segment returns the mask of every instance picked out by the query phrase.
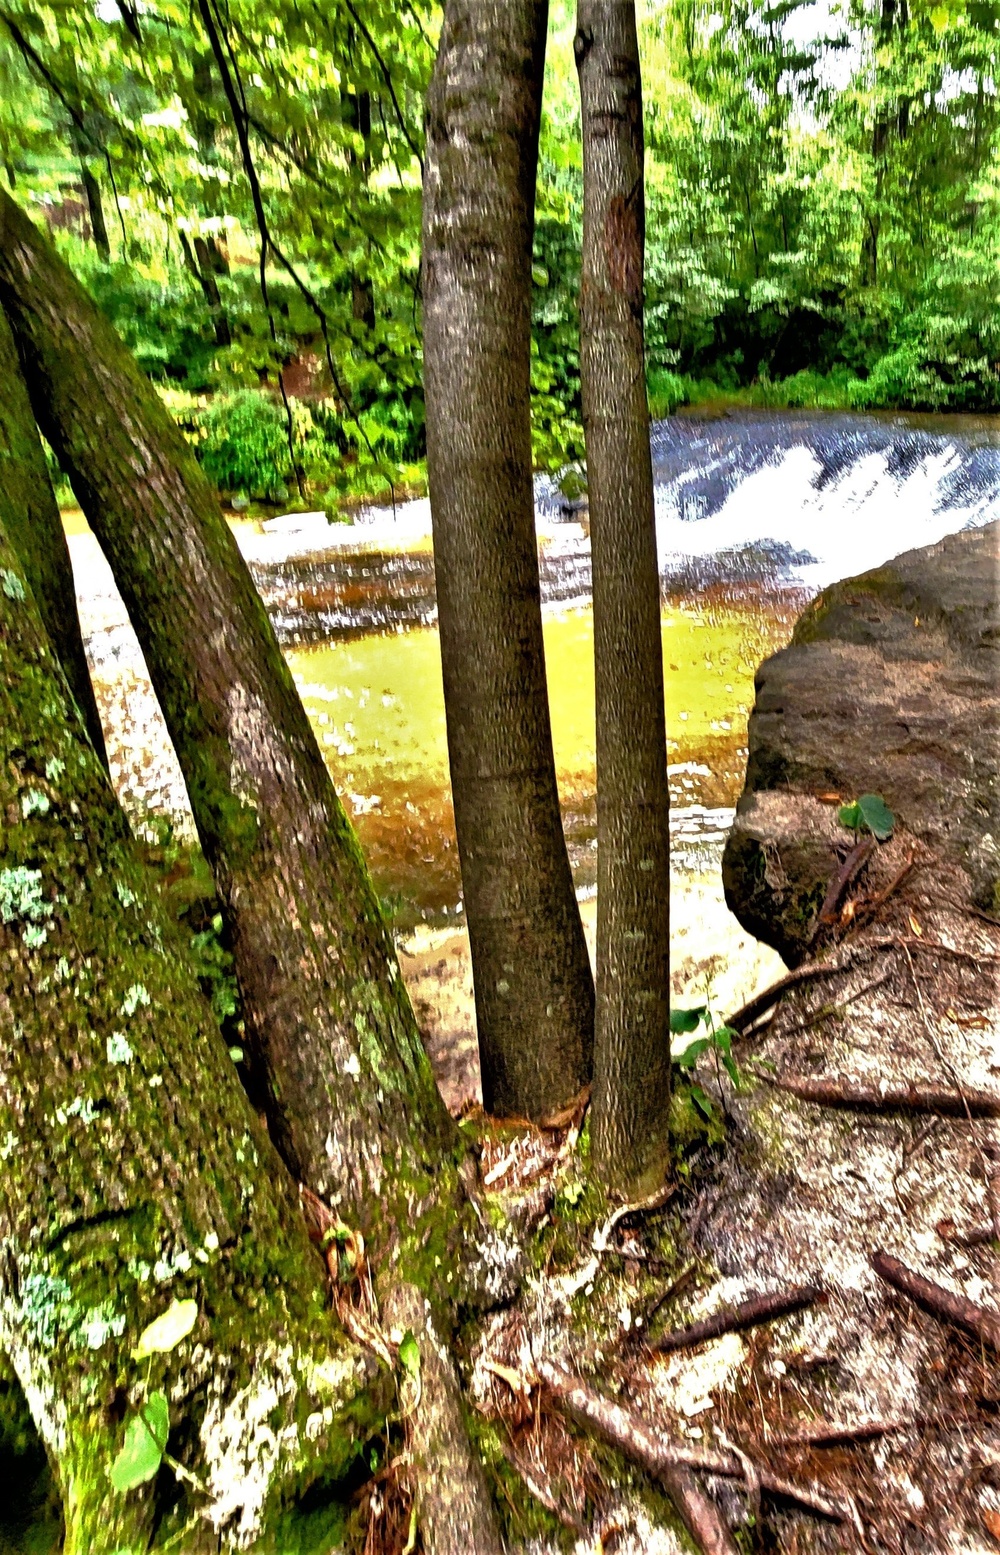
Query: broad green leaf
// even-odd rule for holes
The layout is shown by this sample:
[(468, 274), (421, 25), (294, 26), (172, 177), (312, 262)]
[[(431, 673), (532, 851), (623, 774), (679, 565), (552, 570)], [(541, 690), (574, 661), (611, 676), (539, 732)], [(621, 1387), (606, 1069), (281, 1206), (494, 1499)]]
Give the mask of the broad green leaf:
[(418, 1343), (412, 1332), (408, 1330), (400, 1343), (398, 1351), (398, 1359), (400, 1367), (406, 1374), (415, 1378), (419, 1376), (420, 1370), (420, 1352)]
[(706, 1037), (697, 1039), (686, 1046), (681, 1052), (677, 1054), (674, 1061), (681, 1069), (692, 1069), (699, 1056), (711, 1046), (711, 1038)]
[(110, 1470), (110, 1478), (113, 1486), (119, 1493), (124, 1493), (154, 1478), (161, 1464), (169, 1433), (169, 1409), (167, 1400), (162, 1391), (157, 1390), (151, 1393), (139, 1414), (129, 1417), (126, 1426), (124, 1444)]
[(683, 1034), (695, 1031), (706, 1013), (707, 1006), (702, 1006), (689, 1009), (673, 1009), (670, 1013), (670, 1031), (674, 1034)]
[(199, 1311), (195, 1300), (178, 1301), (174, 1300), (164, 1313), (144, 1329), (133, 1352), (133, 1359), (142, 1360), (156, 1353), (169, 1353), (193, 1330)]
[(873, 794), (864, 794), (859, 797), (857, 803), (863, 822), (878, 840), (883, 841), (891, 837), (895, 824), (895, 816), (888, 808), (881, 796)]
[(895, 816), (888, 808), (881, 796), (869, 793), (861, 795), (853, 804), (842, 806), (839, 812), (840, 824), (857, 831), (863, 827), (870, 831), (880, 841), (885, 841), (891, 836), (895, 825)]
[(715, 1113), (714, 1105), (702, 1088), (697, 1085), (692, 1085), (690, 1091), (691, 1099), (708, 1122), (713, 1120)]

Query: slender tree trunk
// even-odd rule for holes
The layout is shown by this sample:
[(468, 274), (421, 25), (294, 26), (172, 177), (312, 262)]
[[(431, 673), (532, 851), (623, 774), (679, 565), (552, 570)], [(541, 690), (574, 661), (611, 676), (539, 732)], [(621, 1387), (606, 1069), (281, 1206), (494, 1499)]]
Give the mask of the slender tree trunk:
[(578, 1092), (589, 1080), (592, 1050), (593, 984), (561, 826), (547, 701), (533, 507), (530, 422), (530, 280), (535, 182), (547, 12), (546, 0), (448, 0), (428, 104), (423, 243), (424, 379), (440, 630), (451, 774), (473, 967), (485, 1106), (492, 1112), (540, 1117)]
[[(0, 525), (0, 1009), (0, 1347), (13, 1363), (61, 1489), (66, 1525), (65, 1555), (141, 1555), (151, 1540), (193, 1524), (180, 1545), (185, 1551), (252, 1546), (268, 1532), (282, 1503), (322, 1476), (343, 1474), (389, 1399), (370, 1359), (345, 1339), (326, 1307), (321, 1265), (308, 1240), (292, 1183), (251, 1110), (169, 915), (150, 884), (45, 635), (25, 568)], [(204, 1488), (182, 1484), (180, 1502), (165, 1514), (155, 1481), (121, 1494), (107, 1478), (132, 1415), (154, 1389), (169, 1398), (171, 1451)], [(130, 1357), (140, 1332), (175, 1300), (194, 1300), (199, 1314), (191, 1338), (143, 1365)]]
[[(202, 843), (229, 919), (255, 1085), (278, 1150), (296, 1177), (365, 1233), (383, 1300), (412, 1289), (431, 1299), (435, 1331), (448, 1339), (453, 1300), (479, 1293), (490, 1239), (466, 1198), (463, 1146), (438, 1093), (369, 876), (262, 606), (214, 495), (155, 394), (103, 316), (15, 203), (0, 195), (0, 296), (20, 340), (35, 410), (63, 462), (107, 556), (133, 621), (182, 766)], [(465, 1555), (446, 1535), (463, 1523), (492, 1528), (493, 1510), (467, 1436), (450, 1438), (452, 1461), (463, 1465), (447, 1495), (460, 1509), (452, 1518), (437, 1516), (441, 1492), (429, 1460), (422, 1492), (429, 1555)], [(421, 1410), (461, 1423), (458, 1383), (446, 1349), (426, 1376)], [(482, 1555), (500, 1551), (495, 1530)]]
[(659, 586), (643, 343), (644, 197), (641, 86), (634, 8), (630, 0), (580, 0), (575, 45), (581, 88), (584, 158), (584, 226), (581, 292), (581, 379), (591, 521), (595, 634), (598, 798), (598, 967), (594, 1069), (593, 1144), (595, 1165), (611, 1187), (636, 1195), (661, 1183), (669, 1165), (668, 1119), (670, 1091), (669, 984), (669, 831)]
[(407, 1208), (420, 1180), (428, 1188), (456, 1137), (435, 1086), (370, 879), (267, 618), (214, 494), (154, 392), (108, 324), (39, 232), (10, 198), (0, 195), (0, 296), (15, 331), (36, 415), (58, 453), (107, 556), (133, 621), (185, 775), (199, 834), (230, 921), (253, 1063), (273, 1136), (295, 1175), (372, 1231), (372, 1219), (402, 1191)]
[(92, 241), (103, 263), (110, 263), (111, 252), (99, 180), (88, 166), (84, 151), (79, 148), (81, 179), (87, 202)]
[(103, 731), (86, 660), (80, 628), (70, 556), (29, 397), (23, 379), (9, 322), (0, 308), (0, 502), (0, 520), (25, 569), (49, 638), (85, 721), (88, 734), (102, 762), (107, 765)]

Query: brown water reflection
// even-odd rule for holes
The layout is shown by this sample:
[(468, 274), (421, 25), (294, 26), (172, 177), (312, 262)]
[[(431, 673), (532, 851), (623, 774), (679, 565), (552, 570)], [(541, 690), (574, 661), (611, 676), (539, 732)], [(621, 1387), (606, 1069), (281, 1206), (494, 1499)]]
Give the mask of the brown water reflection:
[[(353, 818), (377, 885), (400, 929), (421, 921), (444, 923), (461, 915), (461, 884), (448, 777), (444, 712), (436, 628), (370, 634), (289, 652), (289, 661), (335, 781)], [(671, 600), (662, 612), (671, 799), (678, 828), (674, 844), (680, 851), (718, 834), (742, 788), (747, 716), (753, 697), (753, 677), (760, 661), (786, 643), (803, 602), (801, 591), (776, 590), (773, 584), (756, 590), (711, 589)], [(582, 607), (546, 616), (544, 632), (557, 771), (568, 844), (578, 890), (589, 893), (596, 881), (596, 834), (592, 612)]]

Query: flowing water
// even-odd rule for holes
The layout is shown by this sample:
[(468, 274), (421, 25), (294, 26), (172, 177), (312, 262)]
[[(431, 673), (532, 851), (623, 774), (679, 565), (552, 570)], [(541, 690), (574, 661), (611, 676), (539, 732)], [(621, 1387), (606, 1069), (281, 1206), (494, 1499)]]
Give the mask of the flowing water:
[[(1000, 516), (1000, 419), (755, 413), (678, 417), (654, 425), (652, 439), (663, 606), (663, 648), (672, 815), (674, 989), (681, 997), (712, 979), (720, 1005), (737, 999), (759, 977), (774, 975), (776, 958), (751, 944), (724, 909), (719, 872), (721, 849), (743, 778), (747, 718), (757, 664), (787, 641), (797, 615), (819, 587), (955, 531)], [(473, 1042), (460, 880), (449, 789), (428, 503), (362, 513), (354, 523), (329, 526), (321, 514), (233, 525), (278, 633), (339, 791), (353, 817), (383, 899), (410, 951), (403, 964), (426, 1029), (456, 1050), (453, 1099), (468, 1085)], [(592, 930), (596, 859), (593, 673), (589, 541), (579, 513), (544, 478), (535, 484), (545, 640), (556, 761), (569, 848), (586, 926)], [(186, 794), (124, 609), (92, 535), (70, 530), (87, 645), (110, 733), (113, 774), (123, 801), (134, 813), (159, 808), (184, 825)]]
[[(652, 429), (658, 541), (663, 591), (663, 643), (675, 865), (713, 870), (742, 780), (747, 715), (757, 663), (787, 641), (795, 616), (818, 587), (1000, 512), (1000, 424), (987, 419), (748, 413), (715, 419), (671, 418)], [(409, 503), (394, 516), (374, 511), (338, 532), (316, 517), (241, 539), (339, 786), (347, 798), (382, 892), (404, 925), (420, 918), (439, 922), (462, 909), (450, 806), (427, 503)], [(594, 716), (589, 542), (578, 512), (544, 479), (537, 484), (540, 567), (555, 752), (572, 861), (581, 895), (594, 883)]]

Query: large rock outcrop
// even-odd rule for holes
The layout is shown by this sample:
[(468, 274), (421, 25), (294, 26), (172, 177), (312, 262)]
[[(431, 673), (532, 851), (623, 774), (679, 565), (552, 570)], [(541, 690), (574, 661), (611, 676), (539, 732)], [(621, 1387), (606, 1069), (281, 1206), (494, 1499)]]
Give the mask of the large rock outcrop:
[(747, 779), (723, 863), (727, 901), (742, 924), (794, 965), (807, 955), (817, 936), (817, 917), (832, 877), (853, 839), (839, 823), (835, 795), (849, 801), (866, 792), (881, 794), (909, 834), (967, 877), (970, 900), (990, 911), (1000, 906), (1000, 603), (997, 589), (1000, 525), (993, 523), (898, 557), (885, 566), (828, 588), (801, 617), (789, 647), (766, 661), (756, 676), (756, 703), (750, 723)]

